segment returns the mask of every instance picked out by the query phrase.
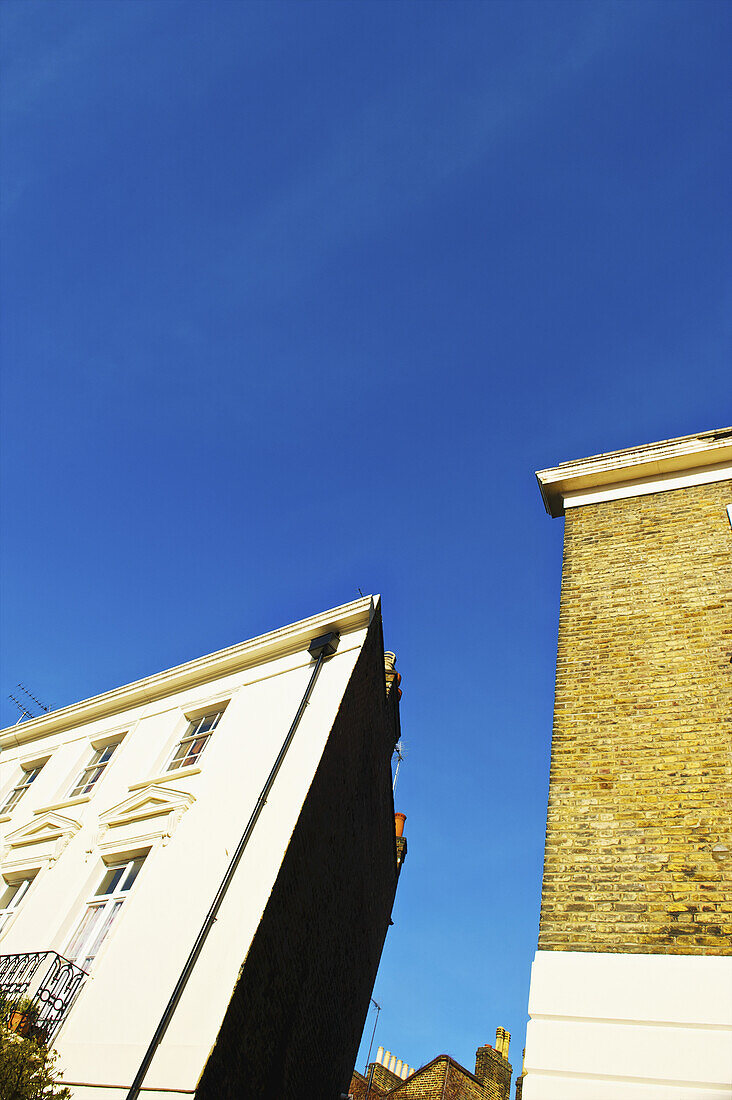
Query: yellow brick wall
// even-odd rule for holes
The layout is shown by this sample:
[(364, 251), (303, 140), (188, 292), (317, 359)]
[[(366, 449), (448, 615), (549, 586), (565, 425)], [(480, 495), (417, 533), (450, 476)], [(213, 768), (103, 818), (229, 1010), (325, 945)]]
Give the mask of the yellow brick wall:
[(566, 514), (553, 741), (539, 949), (661, 953), (728, 954), (732, 948), (732, 793), (730, 752), (732, 735), (732, 532), (725, 508), (732, 500), (732, 481), (571, 509)]
[(371, 1077), (371, 1082), (376, 1088), (380, 1089), (384, 1092), (391, 1090), (400, 1083), (400, 1079), (396, 1074), (391, 1072), (382, 1064), (375, 1062)]
[[(489, 1044), (479, 1048), (476, 1052), (476, 1065), (475, 1074), (483, 1083), (484, 1096), (485, 1100), (510, 1100), (510, 1089), (512, 1074), (512, 1066), (505, 1057)], [(497, 1046), (499, 1037), (497, 1035)]]
[(486, 1093), (482, 1086), (461, 1070), (459, 1066), (445, 1057), (438, 1057), (435, 1061), (425, 1067), (389, 1094), (390, 1099), (399, 1100), (486, 1100)]

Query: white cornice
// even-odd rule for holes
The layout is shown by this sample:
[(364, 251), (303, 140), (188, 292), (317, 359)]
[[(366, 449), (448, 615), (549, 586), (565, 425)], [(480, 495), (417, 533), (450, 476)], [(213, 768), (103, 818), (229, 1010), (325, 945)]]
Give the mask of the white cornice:
[(310, 640), (331, 630), (346, 634), (369, 625), (379, 604), (380, 596), (368, 596), (282, 628), (210, 654), (105, 693), (38, 717), (0, 731), (0, 748), (10, 747), (100, 718), (147, 702), (286, 655), (307, 647)]
[(564, 463), (553, 468), (538, 471), (536, 475), (547, 512), (554, 517), (562, 515), (566, 508), (603, 501), (670, 490), (687, 486), (732, 479), (732, 427), (639, 446)]

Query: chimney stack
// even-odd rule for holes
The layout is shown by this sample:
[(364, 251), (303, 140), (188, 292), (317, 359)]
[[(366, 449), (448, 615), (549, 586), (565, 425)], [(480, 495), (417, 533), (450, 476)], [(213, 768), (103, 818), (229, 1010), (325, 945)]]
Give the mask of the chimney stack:
[(497, 1100), (510, 1100), (510, 1088), (512, 1073), (512, 1067), (507, 1058), (510, 1040), (510, 1033), (500, 1026), (496, 1032), (496, 1045), (495, 1049), (489, 1043), (477, 1049), (475, 1075), (481, 1082), (491, 1098)]
[(515, 1100), (522, 1100), (523, 1086), (524, 1079), (526, 1075), (525, 1064), (525, 1047), (522, 1053), (522, 1070), (520, 1076), (516, 1078), (515, 1089)]

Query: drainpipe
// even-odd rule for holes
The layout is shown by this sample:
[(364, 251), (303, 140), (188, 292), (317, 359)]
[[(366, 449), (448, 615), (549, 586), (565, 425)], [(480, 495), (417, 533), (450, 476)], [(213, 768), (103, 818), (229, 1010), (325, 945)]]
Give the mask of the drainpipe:
[(334, 630), (311, 641), (308, 651), (316, 661), (309, 681), (295, 716), (232, 858), (214, 899), (145, 1054), (125, 1100), (138, 1100), (145, 1077), (158, 1047), (162, 1041), (193, 970), (244, 852), (248, 844), (303, 715), (325, 659), (335, 653), (339, 640), (339, 634)]

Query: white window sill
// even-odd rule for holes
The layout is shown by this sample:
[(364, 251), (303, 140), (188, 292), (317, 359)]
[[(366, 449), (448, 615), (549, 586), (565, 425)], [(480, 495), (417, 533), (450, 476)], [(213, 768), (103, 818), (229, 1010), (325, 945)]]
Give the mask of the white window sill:
[(92, 795), (86, 795), (78, 796), (40, 807), (33, 811), (36, 816), (47, 812), (83, 804), (90, 801)]
[(151, 777), (141, 782), (130, 785), (128, 789), (134, 791), (153, 785), (174, 781), (200, 773), (202, 769), (198, 766), (190, 766), (172, 771), (167, 771), (156, 776)]

